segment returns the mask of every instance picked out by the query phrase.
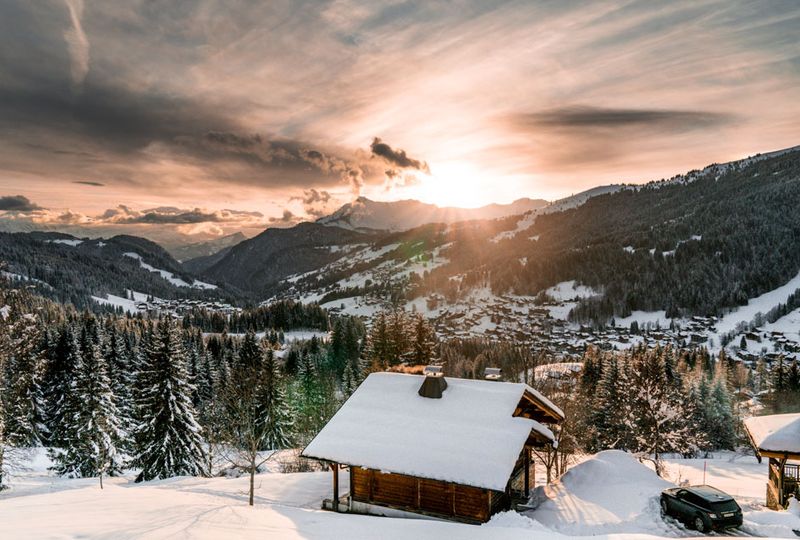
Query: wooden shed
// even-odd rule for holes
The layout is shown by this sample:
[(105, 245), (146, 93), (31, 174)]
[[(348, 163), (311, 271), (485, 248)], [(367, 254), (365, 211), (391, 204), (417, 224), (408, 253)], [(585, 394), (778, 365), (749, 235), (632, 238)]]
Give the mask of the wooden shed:
[[(564, 418), (563, 412), (540, 393), (525, 384), (449, 378), (434, 385), (426, 376), (391, 373), (372, 373), (359, 387), (329, 422), (302, 452), (302, 456), (323, 460), (330, 465), (333, 475), (333, 497), (323, 501), (323, 508), (339, 511), (410, 517), (428, 516), (474, 523), (485, 522), (496, 512), (510, 508), (514, 497), (527, 498), (532, 483), (530, 448), (554, 443), (553, 432), (546, 426), (560, 423)], [(340, 471), (346, 471), (349, 491), (340, 494)], [(441, 392), (431, 391), (431, 387), (440, 388)]]
[(769, 459), (768, 477), (766, 497), (767, 507), (774, 509), (783, 509), (788, 502), (789, 495), (799, 496), (800, 490), (800, 414), (782, 414), (747, 418), (744, 422), (745, 429), (759, 461), (764, 457)]

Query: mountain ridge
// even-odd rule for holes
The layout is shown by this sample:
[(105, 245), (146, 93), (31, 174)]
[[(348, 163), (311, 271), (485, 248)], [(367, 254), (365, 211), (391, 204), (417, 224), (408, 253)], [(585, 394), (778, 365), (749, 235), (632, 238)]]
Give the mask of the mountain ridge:
[(452, 223), (480, 219), (496, 219), (524, 213), (547, 205), (548, 201), (541, 199), (520, 198), (508, 204), (492, 203), (476, 208), (442, 207), (412, 199), (393, 201), (375, 201), (362, 196), (351, 202), (344, 205), (331, 214), (317, 219), (316, 223), (323, 225), (362, 231), (379, 230), (397, 232), (410, 229), (430, 223)]

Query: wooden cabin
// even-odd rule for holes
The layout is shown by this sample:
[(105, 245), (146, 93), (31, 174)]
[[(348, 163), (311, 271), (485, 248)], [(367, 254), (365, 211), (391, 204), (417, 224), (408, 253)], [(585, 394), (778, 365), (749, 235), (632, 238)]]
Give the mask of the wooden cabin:
[(746, 431), (760, 463), (763, 457), (769, 458), (768, 479), (766, 497), (767, 506), (772, 509), (783, 509), (788, 503), (788, 499), (791, 494), (797, 497), (800, 492), (800, 414), (780, 414), (748, 418), (744, 422)]
[[(496, 512), (510, 508), (514, 499), (527, 499), (532, 483), (531, 448), (554, 444), (554, 436), (549, 427), (563, 421), (564, 413), (546, 398), (528, 385), (491, 380), (445, 379), (440, 372), (432, 371), (423, 376), (395, 373), (372, 373), (358, 388), (328, 423), (303, 451), (302, 456), (327, 461), (333, 473), (333, 497), (323, 501), (323, 508), (338, 511), (408, 517), (428, 516), (472, 523), (486, 522)], [(345, 484), (347, 492), (342, 495), (340, 484)], [(340, 471), (346, 476), (340, 483)]]

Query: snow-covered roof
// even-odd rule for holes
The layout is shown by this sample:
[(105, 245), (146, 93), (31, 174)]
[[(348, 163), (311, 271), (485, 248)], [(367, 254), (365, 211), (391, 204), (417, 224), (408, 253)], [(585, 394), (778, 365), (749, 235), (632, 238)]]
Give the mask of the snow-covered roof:
[(520, 452), (533, 431), (552, 441), (554, 436), (549, 429), (535, 420), (512, 416), (526, 390), (559, 412), (546, 398), (525, 384), (449, 378), (441, 399), (424, 398), (418, 395), (424, 376), (393, 373), (372, 373), (358, 388), (328, 423), (303, 451), (305, 456), (384, 471), (433, 479), (500, 491), (504, 490)]
[(747, 418), (744, 423), (754, 443), (760, 452), (767, 452), (800, 454), (800, 413), (771, 415)]

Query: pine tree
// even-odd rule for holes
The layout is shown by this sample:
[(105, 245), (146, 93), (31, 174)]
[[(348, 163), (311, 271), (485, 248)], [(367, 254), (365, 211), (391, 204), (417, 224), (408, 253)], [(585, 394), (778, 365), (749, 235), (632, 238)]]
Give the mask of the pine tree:
[[(103, 357), (118, 413), (120, 429), (125, 433), (131, 432), (134, 427), (134, 406), (132, 402), (132, 388), (134, 384), (134, 363), (126, 346), (125, 340), (114, 321), (109, 320), (105, 328), (105, 338), (103, 342)], [(123, 436), (120, 444), (125, 447), (128, 438)]]
[(6, 362), (5, 373), (0, 373), (0, 377), (5, 376), (7, 381), (5, 390), (0, 398), (5, 401), (6, 435), (8, 442), (16, 446), (35, 446), (41, 443), (46, 437), (47, 428), (44, 424), (44, 406), (41, 385), (43, 362), (43, 334), (35, 322), (27, 318), (22, 318), (11, 325), (10, 342), (10, 354)]
[(288, 448), (291, 444), (293, 423), (281, 374), (272, 350), (268, 350), (265, 357), (260, 387), (258, 391), (259, 417), (264, 424), (263, 449), (279, 449)]
[(430, 364), (434, 362), (435, 358), (436, 336), (428, 321), (420, 314), (415, 314), (413, 321), (413, 340), (409, 359), (412, 364), (419, 365)]
[(101, 488), (103, 474), (114, 475), (120, 471), (121, 465), (117, 449), (122, 435), (119, 416), (108, 374), (105, 360), (101, 353), (101, 338), (98, 323), (94, 317), (86, 316), (81, 333), (80, 346), (81, 354), (74, 380), (67, 398), (66, 415), (64, 422), (65, 445), (50, 453), (55, 463), (54, 468), (59, 474), (74, 477), (100, 476)]
[(47, 376), (44, 383), (45, 411), (48, 433), (48, 442), (51, 446), (60, 447), (67, 443), (67, 435), (64, 430), (68, 415), (75, 412), (68, 409), (71, 407), (70, 396), (81, 360), (81, 354), (74, 328), (66, 323), (59, 336), (57, 344), (47, 369)]
[(156, 329), (148, 345), (141, 372), (139, 402), (140, 413), (143, 420), (136, 432), (137, 454), (134, 462), (142, 469), (135, 481), (140, 481), (182, 475), (196, 475), (204, 473), (204, 455), (200, 433), (200, 427), (195, 419), (196, 413), (191, 401), (192, 388), (188, 382), (184, 347), (177, 327), (166, 317), (158, 321)]
[(261, 369), (261, 364), (263, 352), (262, 348), (257, 339), (254, 331), (251, 329), (245, 334), (238, 352), (238, 366), (247, 370), (255, 372)]
[(598, 385), (603, 373), (603, 362), (599, 355), (596, 347), (590, 346), (583, 355), (583, 365), (580, 376), (580, 382), (582, 390), (586, 396), (594, 396)]
[(629, 426), (625, 425), (624, 411), (626, 382), (625, 364), (623, 360), (612, 354), (604, 363), (602, 370), (602, 376), (597, 385), (597, 393), (594, 401), (593, 412), (590, 416), (591, 420), (590, 428), (593, 433), (593, 449), (598, 451), (604, 449), (613, 448), (626, 449), (627, 438)]
[(364, 353), (365, 361), (370, 364), (369, 371), (380, 371), (385, 369), (390, 365), (392, 353), (391, 348), (387, 320), (385, 312), (379, 312), (372, 322), (371, 328), (367, 338), (367, 342)]
[(404, 311), (396, 308), (389, 316), (387, 322), (388, 347), (386, 359), (389, 365), (395, 365), (408, 360), (411, 350), (410, 335), (410, 331), (407, 317)]
[(660, 454), (666, 452), (676, 452), (687, 453), (691, 451), (691, 430), (687, 423), (687, 416), (683, 401), (683, 397), (676, 387), (667, 383), (667, 370), (664, 356), (659, 349), (639, 352), (632, 367), (630, 381), (631, 400), (630, 404), (631, 418), (634, 429), (634, 450), (654, 455), (657, 471), (660, 475)]
[(720, 375), (715, 379), (707, 406), (707, 413), (709, 432), (709, 443), (713, 449), (733, 449), (735, 445), (735, 429), (731, 398), (724, 375)]

